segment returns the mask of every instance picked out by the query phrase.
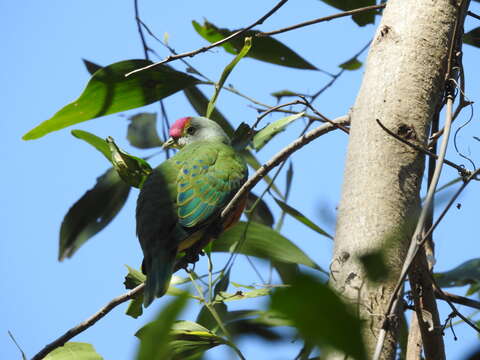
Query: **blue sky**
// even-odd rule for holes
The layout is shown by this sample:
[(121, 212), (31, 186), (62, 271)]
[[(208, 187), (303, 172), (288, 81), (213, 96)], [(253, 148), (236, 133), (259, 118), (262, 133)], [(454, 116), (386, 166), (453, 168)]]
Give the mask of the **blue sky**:
[[(26, 353), (31, 356), (66, 330), (92, 314), (108, 301), (123, 292), (124, 263), (137, 268), (141, 261), (141, 250), (135, 237), (134, 210), (137, 192), (133, 190), (125, 207), (109, 226), (90, 241), (72, 258), (61, 263), (57, 261), (59, 226), (67, 210), (94, 182), (109, 167), (104, 158), (91, 148), (70, 135), (70, 129), (84, 129), (102, 137), (113, 136), (120, 146), (139, 156), (146, 156), (153, 152), (129, 147), (126, 137), (127, 117), (141, 111), (159, 111), (158, 104), (86, 122), (30, 142), (21, 141), (22, 135), (78, 96), (90, 78), (82, 63), (82, 58), (104, 65), (127, 59), (143, 58), (143, 52), (133, 16), (133, 1), (39, 1), (27, 0), (20, 5), (14, 2), (0, 2), (0, 26), (4, 36), (1, 77), (3, 88), (1, 99), (3, 114), (0, 129), (3, 134), (3, 167), (0, 215), (3, 222), (0, 246), (0, 270), (4, 280), (0, 284), (0, 345), (3, 359), (16, 359), (21, 357), (6, 333), (10, 330)], [(290, 203), (326, 229), (333, 232), (335, 211), (339, 199), (347, 137), (338, 132), (323, 137), (294, 155), (294, 180)], [(195, 49), (206, 44), (194, 31), (190, 21), (207, 19), (220, 27), (236, 29), (252, 22), (273, 7), (275, 1), (252, 2), (204, 2), (180, 0), (169, 2), (140, 0), (141, 17), (161, 39), (168, 32), (170, 45), (180, 52)], [(348, 17), (276, 36), (317, 67), (335, 73), (339, 66), (367, 43), (375, 30), (374, 25), (358, 28)], [(330, 79), (320, 72), (291, 69), (244, 58), (227, 80), (239, 90), (267, 104), (275, 105), (271, 92), (287, 89), (301, 93), (314, 93)], [(478, 255), (477, 205), (480, 192), (477, 184), (472, 184), (461, 197), (462, 209), (453, 209), (436, 233), (437, 271), (446, 270)], [(137, 321), (124, 315), (125, 306), (120, 306), (96, 325), (73, 340), (92, 343), (104, 359), (131, 360), (138, 344), (133, 333), (154, 317), (165, 300), (157, 300)], [(362, 77), (362, 70), (346, 73), (314, 103), (320, 111), (331, 118), (345, 114), (354, 101)], [(337, 12), (317, 0), (298, 0), (288, 3), (259, 29), (270, 30)], [(327, 269), (332, 249), (331, 242), (287, 217), (282, 233), (292, 240), (321, 265)], [(292, 359), (301, 344), (274, 346), (253, 339), (240, 342), (240, 347), (248, 359)], [(235, 126), (241, 122), (254, 123), (257, 113), (245, 99), (222, 91), (217, 106)], [(223, 68), (232, 58), (221, 49), (215, 49), (188, 60), (211, 78), (218, 79)], [(456, 330), (457, 342), (448, 330), (445, 337), (448, 359), (459, 359), (478, 341), (476, 334), (462, 324)], [(480, 83), (477, 78), (480, 50), (465, 45), (464, 60), (467, 78), (466, 94), (474, 102), (480, 101)], [(474, 160), (478, 159), (480, 144), (471, 138), (480, 135), (476, 112), (472, 121), (458, 136), (459, 147)], [(265, 161), (296, 137), (304, 125), (300, 121), (269, 144), (257, 157)], [(164, 100), (170, 121), (195, 113), (180, 92)], [(240, 258), (234, 269), (232, 280), (242, 283), (257, 283), (261, 282), (246, 261)], [(208, 353), (208, 359), (234, 358), (227, 350), (219, 348)], [(193, 302), (182, 318), (193, 320), (199, 309)], [(263, 299), (231, 305), (235, 308), (256, 307)], [(150, 37), (149, 44), (163, 57), (169, 54)], [(448, 155), (449, 160), (464, 163), (451, 146)], [(446, 168), (441, 183), (454, 178), (456, 174)], [(466, 31), (480, 24), (468, 18)], [(219, 256), (213, 259), (221, 268), (225, 257)], [(448, 309), (442, 304), (442, 320), (448, 316)], [(181, 71), (186, 68), (179, 62), (171, 64)], [(213, 88), (203, 86), (202, 90), (210, 96)], [(479, 13), (480, 5), (474, 2), (471, 9)], [(273, 121), (281, 116), (273, 114), (264, 121)], [(468, 116), (457, 119), (457, 126), (464, 123)], [(284, 185), (284, 174), (279, 177), (279, 187)], [(197, 268), (201, 273), (206, 264), (200, 263)], [(267, 199), (276, 215), (279, 210)], [(153, 164), (160, 162), (163, 157), (156, 157)], [(259, 194), (263, 184), (254, 191)]]

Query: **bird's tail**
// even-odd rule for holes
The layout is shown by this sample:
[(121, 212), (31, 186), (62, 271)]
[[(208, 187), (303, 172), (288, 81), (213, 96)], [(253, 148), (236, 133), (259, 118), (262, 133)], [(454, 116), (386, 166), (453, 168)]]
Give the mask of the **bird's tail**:
[(155, 298), (163, 296), (166, 292), (169, 286), (172, 275), (173, 268), (176, 256), (168, 253), (162, 253), (152, 257), (147, 261), (144, 264), (147, 277), (144, 290), (144, 307), (148, 307)]

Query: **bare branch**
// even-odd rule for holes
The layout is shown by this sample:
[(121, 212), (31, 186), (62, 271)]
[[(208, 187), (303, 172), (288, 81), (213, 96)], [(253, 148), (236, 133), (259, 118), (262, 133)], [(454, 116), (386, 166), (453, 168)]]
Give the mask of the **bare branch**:
[(480, 16), (470, 11), (467, 11), (467, 15), (471, 16), (472, 17), (478, 19), (476, 20), (480, 20)]
[(237, 31), (227, 37), (216, 42), (193, 51), (183, 53), (175, 55), (171, 55), (161, 61), (136, 70), (130, 72), (125, 75), (125, 78), (135, 73), (154, 67), (158, 65), (167, 63), (181, 58), (188, 57), (192, 57), (196, 55), (207, 51), (213, 48), (223, 44), (241, 35), (255, 26), (261, 24), (269, 17), (275, 13), (279, 8), (285, 4), (289, 0), (281, 0), (278, 4), (267, 13), (259, 19), (247, 27)]
[[(411, 147), (416, 150), (421, 152), (433, 158), (438, 160), (438, 155), (416, 144), (405, 139), (383, 125), (379, 119), (376, 119), (376, 121), (381, 128), (390, 135), (405, 144)], [(443, 162), (447, 165), (457, 170), (461, 176), (465, 177), (471, 174), (470, 172), (463, 167), (456, 164), (444, 158)]]
[(42, 359), (52, 351), (59, 347), (64, 345), (70, 339), (89, 328), (106, 315), (114, 308), (119, 305), (129, 300), (142, 291), (143, 291), (144, 285), (145, 284), (141, 284), (128, 292), (113, 299), (103, 307), (96, 313), (84, 321), (74, 327), (70, 329), (65, 333), (54, 341), (47, 345), (39, 352), (34, 356), (33, 356), (31, 360), (38, 360)]
[(442, 292), (438, 291), (438, 288), (435, 289), (435, 294), (438, 299), (445, 300), (447, 299), (454, 303), (466, 306), (477, 309), (480, 309), (480, 302), (466, 297), (446, 292), (442, 290)]
[(385, 7), (385, 4), (380, 4), (378, 5), (374, 5), (356, 9), (339, 13), (308, 21), (280, 29), (268, 32), (263, 32), (256, 34), (257, 37), (261, 37), (273, 35), (293, 30), (303, 27), (323, 22), (343, 17), (358, 14), (367, 11), (381, 9)]

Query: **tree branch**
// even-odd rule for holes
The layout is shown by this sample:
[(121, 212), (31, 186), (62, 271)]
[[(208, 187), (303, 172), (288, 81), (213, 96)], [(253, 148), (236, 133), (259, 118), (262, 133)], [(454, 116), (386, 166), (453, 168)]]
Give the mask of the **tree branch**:
[[(397, 134), (383, 125), (379, 119), (376, 119), (376, 121), (381, 128), (390, 135), (403, 143), (424, 154), (430, 157), (438, 160), (438, 155), (426, 149), (421, 146), (407, 140)], [(457, 170), (462, 177), (467, 176), (471, 174), (468, 170), (463, 167), (452, 162), (444, 158), (443, 162), (447, 165)]]
[(303, 27), (323, 22), (347, 16), (353, 15), (367, 11), (381, 9), (385, 7), (385, 4), (380, 4), (378, 5), (374, 5), (356, 9), (339, 13), (308, 21), (280, 29), (268, 32), (263, 32), (256, 34), (257, 37), (261, 37), (273, 35), (289, 31)]
[(192, 57), (196, 55), (207, 51), (213, 48), (223, 44), (241, 35), (255, 26), (263, 23), (266, 19), (272, 15), (289, 0), (281, 0), (270, 11), (249, 26), (237, 31), (223, 39), (216, 42), (193, 51), (183, 53), (175, 55), (171, 55), (161, 61), (147, 66), (142, 68), (137, 69), (126, 74), (125, 77), (127, 77), (135, 73), (154, 67), (158, 65), (167, 63), (181, 58), (188, 57)]
[(64, 345), (70, 339), (89, 328), (106, 315), (114, 308), (119, 305), (129, 300), (142, 291), (143, 291), (144, 285), (145, 284), (141, 284), (128, 292), (113, 299), (103, 307), (96, 313), (84, 321), (80, 323), (74, 327), (70, 329), (65, 333), (54, 341), (48, 344), (39, 352), (34, 356), (33, 356), (31, 360), (38, 360), (42, 359), (51, 352), (57, 348)]
[(480, 302), (463, 296), (458, 295), (443, 291), (443, 289), (441, 293), (436, 287), (435, 290), (435, 296), (439, 299), (446, 301), (446, 299), (450, 300), (453, 304), (454, 303), (466, 306), (477, 309), (480, 309)]

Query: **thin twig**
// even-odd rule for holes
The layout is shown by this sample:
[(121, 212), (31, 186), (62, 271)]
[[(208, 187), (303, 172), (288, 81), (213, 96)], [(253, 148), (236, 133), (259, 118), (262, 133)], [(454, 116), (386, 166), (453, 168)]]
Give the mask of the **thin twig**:
[(303, 101), (297, 100), (295, 100), (287, 103), (278, 105), (271, 107), (265, 111), (259, 116), (257, 118), (256, 122), (253, 124), (252, 129), (255, 129), (258, 125), (261, 120), (265, 117), (272, 112), (273, 112), (284, 107), (291, 106), (291, 105), (304, 104)]
[(114, 308), (119, 305), (129, 300), (139, 293), (143, 291), (145, 285), (142, 284), (126, 293), (115, 298), (108, 303), (103, 307), (96, 313), (84, 321), (74, 327), (70, 329), (65, 333), (54, 341), (47, 345), (39, 352), (34, 356), (33, 356), (31, 360), (39, 360), (44, 358), (48, 354), (55, 349), (65, 344), (69, 340), (93, 325), (107, 314)]
[(148, 51), (149, 53), (150, 49), (147, 44), (145, 39), (139, 14), (138, 0), (134, 0), (134, 12), (137, 25), (138, 32), (140, 36), (144, 52), (145, 59), (149, 60), (149, 56)]
[(471, 16), (472, 17), (478, 19), (476, 20), (480, 20), (480, 16), (470, 11), (467, 11), (467, 15)]
[[(407, 140), (397, 134), (383, 125), (379, 119), (376, 119), (377, 124), (386, 132), (390, 135), (396, 139), (418, 151), (419, 151), (430, 157), (438, 160), (439, 156), (436, 154), (426, 149), (421, 146)], [(452, 162), (444, 158), (444, 163), (449, 166), (457, 170), (462, 177), (465, 177), (471, 174), (470, 172), (463, 167)]]
[(159, 62), (149, 65), (145, 67), (134, 70), (126, 74), (125, 77), (127, 77), (133, 74), (153, 67), (158, 65), (167, 63), (181, 58), (188, 57), (192, 57), (196, 55), (207, 51), (213, 48), (223, 44), (241, 35), (255, 26), (263, 23), (266, 19), (272, 15), (289, 0), (281, 0), (267, 13), (249, 26), (237, 31), (230, 35), (216, 42), (193, 51), (183, 53), (175, 55), (171, 55)]
[(273, 35), (289, 31), (303, 27), (323, 22), (347, 16), (353, 15), (367, 11), (381, 9), (385, 7), (385, 3), (382, 4), (369, 6), (339, 13), (311, 20), (294, 25), (280, 29), (268, 32), (263, 32), (256, 34), (257, 37), (261, 37)]
[(430, 274), (431, 275), (431, 279), (436, 291), (437, 291), (439, 296), (449, 305), (453, 313), (461, 318), (462, 320), (479, 333), (480, 333), (480, 328), (479, 328), (471, 321), (465, 316), (459, 312), (455, 306), (454, 307), (453, 302), (447, 295), (446, 297), (443, 291), (439, 286), (434, 277)]
[(442, 294), (438, 289), (439, 288), (435, 288), (435, 294), (438, 299), (446, 300), (447, 299), (451, 301), (451, 302), (477, 309), (480, 309), (480, 302), (466, 297), (446, 292), (442, 290)]
[(349, 134), (349, 129), (344, 126), (343, 125), (329, 119), (322, 114), (311, 105), (305, 97), (301, 96), (300, 97), (304, 100), (304, 104), (309, 108), (318, 116), (326, 122), (331, 124), (333, 126), (338, 128), (343, 131), (347, 134)]

